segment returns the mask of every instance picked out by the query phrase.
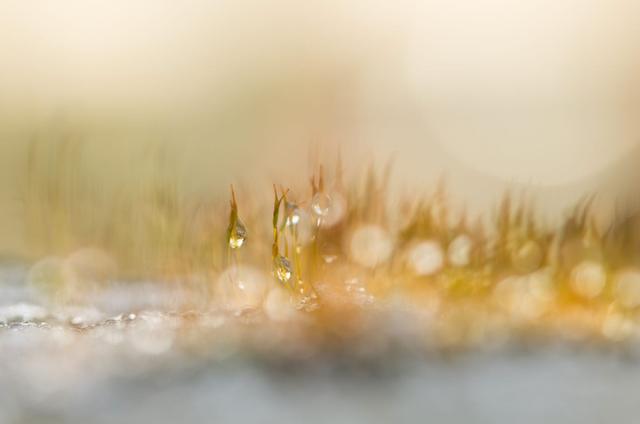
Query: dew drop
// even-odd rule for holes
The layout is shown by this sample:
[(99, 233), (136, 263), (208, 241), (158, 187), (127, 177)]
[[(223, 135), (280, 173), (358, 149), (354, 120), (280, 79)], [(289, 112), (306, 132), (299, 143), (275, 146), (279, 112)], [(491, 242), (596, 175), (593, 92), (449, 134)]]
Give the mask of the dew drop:
[(246, 240), (247, 234), (246, 228), (242, 222), (238, 219), (235, 224), (232, 228), (229, 237), (229, 246), (233, 249), (238, 249), (243, 246)]
[[(342, 221), (345, 216), (347, 209), (346, 198), (338, 192), (334, 192), (330, 194), (318, 193), (316, 196), (320, 195), (327, 198), (323, 201), (320, 197), (317, 204), (319, 208), (315, 210), (312, 202), (312, 208), (314, 213), (318, 218), (318, 224), (324, 228), (330, 228)], [(319, 211), (324, 213), (319, 213)]]
[(287, 202), (286, 205), (286, 214), (287, 212), (285, 223), (286, 226), (295, 226), (300, 223), (301, 217), (300, 210), (297, 205), (293, 203)]
[[(311, 242), (315, 237), (317, 221), (312, 212), (299, 208), (296, 212), (296, 216), (298, 217), (298, 221), (292, 229), (295, 228), (297, 245), (300, 246), (304, 246)], [(322, 218), (323, 223), (327, 218)]]
[(289, 282), (292, 276), (292, 267), (290, 261), (286, 257), (279, 255), (274, 260), (274, 272), (277, 279), (283, 284)]
[(332, 201), (331, 197), (327, 194), (322, 192), (319, 192), (314, 195), (311, 202), (311, 206), (313, 211), (318, 217), (322, 217), (326, 216), (329, 212), (330, 206), (331, 208)]
[(294, 213), (287, 218), (287, 226), (294, 226), (298, 224), (300, 220), (300, 216), (296, 213)]

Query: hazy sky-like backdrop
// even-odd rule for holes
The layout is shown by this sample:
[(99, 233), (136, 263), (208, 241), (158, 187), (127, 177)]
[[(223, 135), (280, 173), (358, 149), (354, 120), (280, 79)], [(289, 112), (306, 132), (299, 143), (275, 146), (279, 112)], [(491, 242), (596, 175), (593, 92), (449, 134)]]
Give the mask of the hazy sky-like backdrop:
[(3, 0), (0, 4), (0, 217), (4, 240), (20, 238), (12, 229), (19, 220), (16, 177), (24, 163), (26, 141), (35, 135), (71, 132), (85, 138), (97, 166), (107, 175), (117, 175), (121, 160), (152, 138), (172, 142), (190, 164), (190, 182), (195, 185), (213, 181), (213, 187), (224, 187), (241, 173), (245, 176), (306, 173), (308, 143), (320, 144), (329, 155), (340, 147), (355, 158), (384, 158), (394, 153), (397, 178), (409, 184), (428, 185), (443, 172), (449, 177), (454, 190), (471, 204), (488, 205), (507, 184), (529, 185), (541, 193), (543, 205), (557, 211), (589, 190), (611, 190), (636, 167), (640, 137), (640, 3), (636, 0), (461, 0), (387, 1), (367, 0), (307, 2), (288, 0), (180, 0), (63, 0), (59, 1)]

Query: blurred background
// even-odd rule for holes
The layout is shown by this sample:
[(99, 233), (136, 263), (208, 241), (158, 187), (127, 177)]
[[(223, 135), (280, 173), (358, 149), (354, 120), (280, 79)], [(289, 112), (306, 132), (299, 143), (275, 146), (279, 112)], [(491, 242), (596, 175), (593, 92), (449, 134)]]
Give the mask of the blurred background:
[[(606, 218), (616, 207), (633, 208), (640, 176), (640, 3), (636, 0), (269, 0), (0, 0), (0, 352), (0, 423), (170, 422), (259, 421), (269, 417), (278, 422), (384, 422), (434, 417), (441, 422), (605, 422), (637, 422), (634, 398), (638, 385), (640, 278), (640, 215), (621, 221), (605, 236), (592, 228), (587, 211)], [(312, 307), (321, 297), (330, 312), (302, 315), (278, 282), (272, 277), (270, 211), (272, 182), (300, 191), (323, 162), (330, 176), (340, 154), (346, 175), (356, 180), (372, 168), (383, 181), (345, 208), (345, 197), (330, 206), (341, 225), (308, 236), (321, 269), (332, 269), (310, 284), (335, 292), (302, 293)], [(470, 259), (473, 242), (464, 228), (430, 223), (451, 211), (436, 191), (433, 203), (418, 205), (414, 226), (386, 229), (373, 196), (387, 186), (415, 201), (435, 191), (442, 177), (457, 209), (497, 217), (495, 269)], [(241, 215), (250, 234), (238, 266), (228, 264), (229, 243), (224, 244), (230, 183), (237, 188)], [(590, 194), (596, 194), (595, 207), (576, 208), (571, 216), (566, 211)], [(307, 229), (328, 219), (329, 205), (314, 223), (306, 212)], [(474, 352), (446, 350), (469, 339)], [(459, 267), (450, 259), (456, 243), (463, 252)], [(563, 231), (541, 229), (540, 223), (564, 223)], [(375, 304), (372, 294), (379, 286), (390, 291)], [(529, 212), (520, 195), (533, 199), (538, 210)], [(555, 256), (565, 261), (553, 270), (546, 260)], [(495, 210), (506, 189), (514, 194)], [(319, 316), (327, 331), (306, 318)], [(484, 234), (469, 231), (484, 247)], [(301, 203), (297, 213), (318, 207)], [(391, 183), (384, 169), (392, 161)], [(557, 252), (549, 241), (557, 236)]]
[(341, 150), (352, 169), (394, 157), (396, 182), (403, 187), (425, 187), (444, 174), (452, 191), (470, 207), (481, 210), (494, 202), (506, 186), (525, 189), (538, 198), (541, 208), (555, 216), (584, 193), (597, 192), (609, 200), (623, 195), (634, 178), (640, 153), (640, 28), (637, 24), (640, 6), (636, 0), (571, 0), (387, 1), (367, 0), (309, 2), (240, 0), (132, 1), (67, 0), (60, 2), (5, 0), (0, 6), (0, 251), (14, 255), (25, 249), (20, 195), (30, 142), (51, 143), (66, 137), (81, 140), (87, 153), (83, 160), (98, 191), (132, 178), (145, 160), (149, 143), (166, 143), (175, 154), (180, 183), (191, 190), (225, 191), (229, 182), (308, 175), (310, 148), (332, 158)]

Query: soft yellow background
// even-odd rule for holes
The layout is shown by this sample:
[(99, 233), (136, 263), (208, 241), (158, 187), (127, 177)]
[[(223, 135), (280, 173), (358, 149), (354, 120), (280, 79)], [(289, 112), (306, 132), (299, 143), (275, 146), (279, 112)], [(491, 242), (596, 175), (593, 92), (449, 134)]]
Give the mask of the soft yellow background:
[(428, 186), (444, 172), (454, 192), (479, 210), (492, 203), (505, 186), (528, 187), (543, 209), (555, 214), (588, 191), (597, 191), (607, 200), (623, 194), (635, 177), (640, 135), (640, 3), (635, 0), (520, 0), (329, 1), (187, 0), (63, 0), (59, 1), (5, 0), (0, 3), (0, 251), (13, 252), (21, 246), (20, 172), (25, 165), (25, 146), (32, 136), (56, 138), (70, 133), (87, 141), (91, 167), (115, 182), (135, 157), (144, 158), (144, 146), (151, 140), (168, 141), (179, 151), (185, 185), (217, 191), (238, 178), (308, 176), (307, 145), (315, 142), (329, 157), (341, 146), (350, 165), (364, 165), (373, 157), (380, 162), (394, 153), (397, 181), (403, 185)]

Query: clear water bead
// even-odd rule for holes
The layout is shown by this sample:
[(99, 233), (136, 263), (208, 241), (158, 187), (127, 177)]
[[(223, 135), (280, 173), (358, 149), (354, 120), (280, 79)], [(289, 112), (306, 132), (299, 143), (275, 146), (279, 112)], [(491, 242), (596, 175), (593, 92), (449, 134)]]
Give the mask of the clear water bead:
[(286, 257), (279, 255), (274, 260), (274, 271), (275, 275), (280, 282), (284, 284), (289, 282), (292, 276), (292, 267), (290, 261)]
[(242, 222), (238, 219), (235, 224), (232, 228), (229, 237), (229, 246), (233, 249), (238, 249), (243, 246), (246, 240), (247, 232), (246, 228)]
[(326, 216), (329, 212), (332, 203), (332, 199), (329, 195), (325, 193), (319, 192), (314, 195), (311, 202), (311, 206), (313, 211), (317, 216), (322, 217)]
[(287, 202), (286, 205), (286, 213), (287, 213), (285, 222), (286, 226), (295, 226), (299, 224), (301, 219), (300, 210), (297, 205), (293, 203)]

